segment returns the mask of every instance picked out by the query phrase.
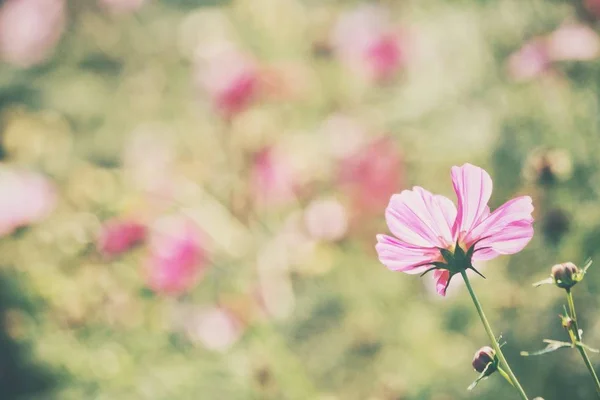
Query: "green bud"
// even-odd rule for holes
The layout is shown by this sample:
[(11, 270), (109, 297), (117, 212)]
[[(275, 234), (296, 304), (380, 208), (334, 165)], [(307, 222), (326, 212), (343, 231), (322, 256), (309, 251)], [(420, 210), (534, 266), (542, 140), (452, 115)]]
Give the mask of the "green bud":
[(582, 279), (583, 275), (582, 271), (576, 265), (571, 262), (565, 262), (567, 263), (557, 264), (552, 267), (551, 274), (555, 284), (559, 287), (565, 289), (569, 289)]

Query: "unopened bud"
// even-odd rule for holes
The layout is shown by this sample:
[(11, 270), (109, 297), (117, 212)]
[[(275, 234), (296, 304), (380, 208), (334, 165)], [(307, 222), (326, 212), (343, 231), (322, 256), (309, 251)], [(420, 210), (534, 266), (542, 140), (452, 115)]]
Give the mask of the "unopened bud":
[(488, 346), (484, 346), (477, 351), (474, 356), (472, 363), (473, 368), (478, 372), (482, 373), (486, 370), (486, 377), (496, 371), (498, 362), (494, 349)]
[(575, 285), (581, 278), (581, 271), (576, 265), (571, 262), (565, 262), (567, 263), (558, 264), (553, 266), (551, 272), (552, 277), (556, 285), (557, 286), (564, 289), (568, 289)]
[(565, 329), (570, 330), (572, 329), (574, 322), (572, 318), (568, 316), (560, 316), (562, 325)]

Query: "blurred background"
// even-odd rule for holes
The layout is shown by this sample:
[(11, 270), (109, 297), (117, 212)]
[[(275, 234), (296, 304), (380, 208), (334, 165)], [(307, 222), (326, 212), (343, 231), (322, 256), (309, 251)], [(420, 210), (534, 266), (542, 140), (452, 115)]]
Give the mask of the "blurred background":
[[(598, 96), (600, 88), (600, 0), (459, 0), (350, 1), (320, 0), (0, 0), (0, 399), (201, 399), (432, 400), (517, 398), (500, 376), (493, 376), (469, 393), (465, 389), (476, 377), (470, 361), (477, 348), (489, 344), (467, 292), (456, 278), (444, 299), (435, 293), (432, 279), (391, 272), (377, 261), (374, 234), (387, 232), (383, 213), (391, 194), (416, 184), (454, 199), (449, 167), (468, 162), (487, 168), (494, 180), (493, 208), (519, 193), (534, 197), (536, 236), (526, 249), (515, 256), (497, 258), (481, 269), (488, 279), (474, 278), (474, 285), (497, 333), (504, 334), (506, 354), (530, 396), (554, 400), (594, 398), (593, 383), (576, 351), (562, 350), (542, 357), (521, 358), (519, 352), (543, 347), (542, 338), (568, 340), (557, 316), (566, 300), (560, 290), (547, 286), (535, 289), (530, 284), (548, 276), (552, 264), (569, 260), (581, 265), (588, 256), (600, 260), (600, 149)], [(591, 347), (600, 347), (600, 274), (595, 266), (574, 292), (585, 340)]]

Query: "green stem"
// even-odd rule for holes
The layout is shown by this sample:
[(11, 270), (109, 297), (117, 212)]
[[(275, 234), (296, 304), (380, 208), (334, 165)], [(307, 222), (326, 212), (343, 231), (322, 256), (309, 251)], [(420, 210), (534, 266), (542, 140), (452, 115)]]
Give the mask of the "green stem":
[(596, 386), (597, 393), (600, 398), (600, 382), (587, 353), (584, 347), (580, 344), (582, 341), (578, 325), (575, 308), (573, 297), (572, 293), (570, 289), (566, 289), (569, 308), (571, 316), (573, 323), (574, 332), (577, 342), (575, 345), (581, 355), (586, 366), (593, 378)]
[(514, 387), (514, 385), (510, 377), (507, 373), (508, 372), (504, 371), (501, 367), (498, 367), (498, 371), (506, 381)]
[(460, 273), (464, 280), (470, 295), (476, 308), (491, 343), (501, 363), (506, 368), (506, 372), (514, 386), (518, 391), (522, 399), (529, 400), (524, 390), (516, 377), (512, 371), (499, 345), (478, 299), (474, 292), (465, 270)]

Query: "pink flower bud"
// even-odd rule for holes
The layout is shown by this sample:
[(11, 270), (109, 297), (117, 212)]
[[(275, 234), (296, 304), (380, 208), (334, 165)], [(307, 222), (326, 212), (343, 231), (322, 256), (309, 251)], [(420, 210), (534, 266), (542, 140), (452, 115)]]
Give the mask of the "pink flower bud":
[(581, 280), (582, 271), (574, 264), (571, 262), (567, 262), (565, 263), (559, 264), (552, 266), (551, 274), (553, 278), (556, 285), (557, 286), (564, 289), (569, 289)]
[(149, 254), (146, 264), (147, 283), (150, 288), (159, 293), (172, 294), (178, 294), (190, 290), (196, 283), (204, 269), (207, 256), (203, 246), (202, 236), (198, 227), (189, 219), (183, 216), (168, 216), (160, 219), (151, 226), (149, 240)]
[[(472, 363), (473, 368), (478, 372), (482, 373), (487, 370), (486, 376), (492, 373), (496, 371), (497, 365), (497, 360), (495, 350), (488, 346), (484, 346), (477, 351), (474, 356)], [(488, 368), (488, 365), (491, 363), (493, 364)]]
[(134, 220), (122, 219), (112, 219), (103, 225), (97, 241), (97, 250), (106, 257), (112, 257), (123, 253), (140, 243), (145, 239), (146, 233), (146, 227), (142, 224)]
[(58, 43), (65, 27), (65, 0), (6, 0), (0, 8), (0, 56), (3, 60), (16, 66), (26, 68), (40, 63), (47, 59)]

